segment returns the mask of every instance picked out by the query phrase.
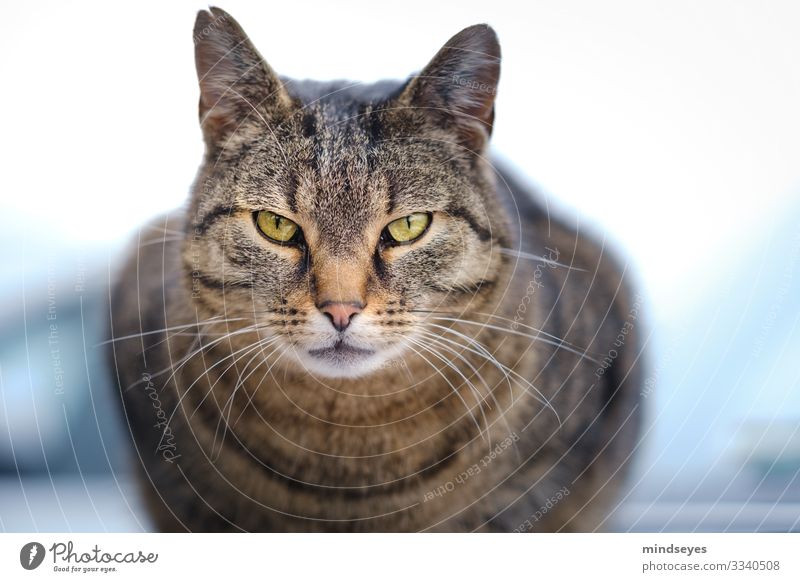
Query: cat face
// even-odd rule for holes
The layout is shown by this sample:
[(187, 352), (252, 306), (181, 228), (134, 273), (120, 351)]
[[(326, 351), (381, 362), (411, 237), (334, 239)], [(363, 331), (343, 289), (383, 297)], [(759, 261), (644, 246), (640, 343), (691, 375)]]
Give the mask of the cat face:
[(499, 49), (494, 33), (486, 26), (470, 27), (452, 39), (420, 75), (403, 84), (382, 83), (366, 87), (345, 83), (299, 83), (277, 78), (230, 16), (216, 8), (199, 16), (195, 32), (197, 65), (201, 89), (200, 114), (208, 152), (191, 200), (192, 231), (184, 253), (198, 306), (210, 315), (249, 313), (273, 345), (298, 365), (326, 377), (357, 377), (370, 373), (407, 352), (421, 350), (416, 339), (432, 330), (424, 321), (431, 311), (459, 312), (485, 302), (499, 279), (504, 222), (494, 195), (491, 173), (482, 155), (492, 126), (494, 89), (499, 75)]

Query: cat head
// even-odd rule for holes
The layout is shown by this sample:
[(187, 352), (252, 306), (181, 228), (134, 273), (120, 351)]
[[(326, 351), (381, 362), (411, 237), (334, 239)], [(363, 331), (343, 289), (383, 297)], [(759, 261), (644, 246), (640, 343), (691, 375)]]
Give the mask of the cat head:
[(298, 82), (279, 77), (261, 57), (238, 24), (223, 10), (200, 11), (195, 28), (195, 50), (200, 89), (200, 117), (207, 153), (193, 191), (184, 260), (192, 275), (193, 297), (202, 313), (210, 316), (249, 313), (295, 364), (326, 377), (357, 377), (371, 373), (393, 359), (420, 349), (415, 339), (436, 331), (425, 319), (431, 311), (459, 312), (485, 305), (497, 284), (506, 225), (495, 194), (493, 172), (485, 156), (494, 116), (494, 100), (500, 67), (500, 50), (494, 30), (483, 24), (459, 32), (439, 51), (423, 71), (403, 83)]

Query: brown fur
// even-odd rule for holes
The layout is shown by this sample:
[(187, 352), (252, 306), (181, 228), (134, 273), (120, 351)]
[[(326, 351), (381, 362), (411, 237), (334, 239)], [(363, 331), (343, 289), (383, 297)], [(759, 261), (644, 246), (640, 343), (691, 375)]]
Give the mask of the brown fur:
[[(112, 356), (151, 512), (159, 529), (278, 531), (587, 531), (601, 525), (616, 495), (638, 433), (639, 307), (623, 280), (625, 273), (602, 246), (549, 217), (509, 174), (497, 171), (484, 154), (493, 121), (500, 52), (493, 30), (481, 24), (454, 37), (421, 74), (404, 83), (351, 88), (345, 83), (301, 83), (277, 78), (230, 16), (213, 8), (199, 14), (195, 34), (201, 90), (200, 114), (208, 150), (187, 208), (155, 221), (141, 236), (112, 293)], [(358, 301), (365, 305), (343, 336), (377, 351), (368, 365), (315, 362), (308, 349), (338, 336), (317, 307), (326, 301)], [(251, 215), (267, 209), (294, 220), (303, 229), (304, 246), (280, 246), (259, 235)], [(387, 247), (380, 234), (390, 220), (420, 211), (433, 213), (431, 227), (416, 243)], [(542, 514), (550, 498), (565, 486), (570, 493)], [(530, 257), (556, 252), (558, 265)], [(248, 351), (260, 339), (267, 347)]]

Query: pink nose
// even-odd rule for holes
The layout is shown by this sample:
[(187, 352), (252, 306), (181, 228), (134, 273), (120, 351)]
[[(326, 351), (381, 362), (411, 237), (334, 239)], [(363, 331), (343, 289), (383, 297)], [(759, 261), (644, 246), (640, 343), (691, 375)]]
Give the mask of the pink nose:
[(345, 330), (349, 325), (353, 317), (357, 314), (361, 312), (363, 308), (363, 304), (355, 302), (329, 302), (331, 301), (320, 304), (319, 309), (328, 317), (335, 329), (341, 332)]

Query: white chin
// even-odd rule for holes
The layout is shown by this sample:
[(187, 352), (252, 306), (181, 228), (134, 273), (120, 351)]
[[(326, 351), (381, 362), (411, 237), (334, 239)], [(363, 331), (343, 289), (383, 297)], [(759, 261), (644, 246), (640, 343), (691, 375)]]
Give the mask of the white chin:
[(316, 375), (331, 378), (358, 378), (369, 374), (381, 368), (387, 359), (381, 354), (374, 351), (370, 354), (341, 356), (335, 354), (315, 355), (307, 352), (301, 356), (297, 354), (299, 362), (307, 370)]

